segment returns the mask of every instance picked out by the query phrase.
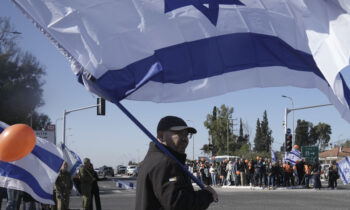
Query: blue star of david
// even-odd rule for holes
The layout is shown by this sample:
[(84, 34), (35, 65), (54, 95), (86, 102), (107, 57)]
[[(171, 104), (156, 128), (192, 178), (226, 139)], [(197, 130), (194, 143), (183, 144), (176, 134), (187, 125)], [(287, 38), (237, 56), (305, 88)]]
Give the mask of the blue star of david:
[[(187, 6), (191, 5), (193, 6), (201, 12), (210, 20), (213, 25), (216, 25), (217, 23), (219, 12), (219, 5), (245, 5), (239, 0), (165, 0), (165, 13), (170, 12), (176, 9)], [(208, 4), (210, 8), (208, 8), (202, 4)]]

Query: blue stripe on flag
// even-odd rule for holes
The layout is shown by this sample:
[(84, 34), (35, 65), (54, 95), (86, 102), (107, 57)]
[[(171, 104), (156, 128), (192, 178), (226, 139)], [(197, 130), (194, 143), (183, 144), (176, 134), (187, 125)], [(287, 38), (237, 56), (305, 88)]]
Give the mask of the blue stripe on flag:
[(296, 50), (278, 37), (260, 34), (248, 33), (238, 33), (218, 36), (179, 44), (159, 49), (151, 56), (133, 63), (122, 69), (111, 70), (107, 71), (104, 75), (95, 81), (99, 88), (109, 95), (117, 98), (118, 100), (123, 99), (128, 91), (135, 89), (135, 84), (139, 84), (144, 78), (153, 64), (159, 62), (163, 70), (153, 77), (151, 81), (166, 83), (181, 84), (193, 80), (202, 79), (227, 73), (257, 67), (280, 66), (299, 71), (312, 72), (325, 81), (324, 77), (318, 68), (312, 56), (300, 50)]
[(32, 151), (31, 153), (41, 160), (43, 162), (54, 171), (57, 173), (58, 173), (62, 165), (63, 161), (61, 158), (50, 152), (44, 149), (37, 145), (36, 145)]
[(345, 158), (345, 159), (349, 166), (350, 168), (350, 162), (348, 157)]
[(343, 172), (341, 166), (340, 168), (339, 163), (337, 163), (337, 166), (339, 170), (339, 172), (342, 177), (342, 180), (346, 183), (344, 184), (348, 184), (348, 182)]
[(0, 135), (4, 129), (5, 128), (0, 127)]
[(292, 154), (300, 159), (301, 158), (300, 154), (295, 153), (295, 152), (292, 151), (288, 153)]
[(345, 81), (341, 73), (339, 73), (342, 83), (344, 93), (344, 97), (348, 105), (349, 103), (350, 105), (350, 96), (349, 98), (350, 94), (350, 90)]
[(295, 164), (297, 162), (293, 160), (292, 160), (288, 158), (286, 159), (285, 160)]
[(44, 199), (52, 200), (52, 194), (45, 192), (41, 186), (40, 185), (37, 179), (30, 173), (22, 168), (7, 162), (0, 161), (0, 176), (13, 178), (22, 181), (28, 185), (33, 191), (36, 194), (40, 197)]
[(71, 175), (74, 175), (77, 169), (81, 164), (82, 166), (82, 162), (79, 162), (79, 161), (75, 163), (72, 168), (69, 172)]

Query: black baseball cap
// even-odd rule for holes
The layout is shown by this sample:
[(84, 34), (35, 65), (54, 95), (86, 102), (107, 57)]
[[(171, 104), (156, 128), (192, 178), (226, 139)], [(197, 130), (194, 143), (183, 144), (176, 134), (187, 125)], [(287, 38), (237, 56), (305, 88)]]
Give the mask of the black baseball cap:
[(167, 117), (163, 117), (159, 122), (157, 128), (157, 132), (160, 131), (179, 131), (186, 130), (190, 133), (194, 133), (193, 134), (197, 133), (196, 129), (192, 127), (187, 126), (186, 122), (182, 119), (178, 117), (174, 116), (165, 116)]

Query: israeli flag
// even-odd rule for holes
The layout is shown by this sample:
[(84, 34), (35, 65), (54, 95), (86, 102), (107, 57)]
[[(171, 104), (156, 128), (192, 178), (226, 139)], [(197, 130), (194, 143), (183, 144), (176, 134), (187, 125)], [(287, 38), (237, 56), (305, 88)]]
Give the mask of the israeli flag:
[(350, 122), (350, 91), (343, 78), (340, 71), (349, 65), (350, 55), (350, 0), (181, 0), (88, 0), (81, 1), (53, 0), (11, 0), (58, 48), (71, 62), (73, 71), (88, 90), (113, 102), (124, 99), (159, 102), (174, 102), (201, 99), (248, 88), (290, 86), (305, 88), (317, 88), (326, 95), (331, 103), (336, 107), (343, 118)]
[(277, 158), (275, 154), (274, 150), (271, 150), (271, 159), (273, 163), (276, 163), (277, 162)]
[(63, 153), (64, 160), (67, 162), (68, 166), (67, 170), (71, 175), (72, 176), (76, 173), (80, 166), (82, 166), (82, 162), (80, 157), (74, 152), (67, 147), (66, 146), (64, 143), (61, 143), (59, 147), (60, 147)]
[[(0, 161), (0, 186), (6, 188), (14, 189), (24, 191), (31, 195), (36, 200), (41, 203), (48, 204), (54, 204), (53, 199), (53, 188), (63, 162), (64, 161), (62, 151), (53, 144), (38, 137), (36, 139), (36, 144), (32, 152), (25, 157), (19, 160), (11, 162), (6, 162)], [(8, 125), (0, 121), (0, 134)]]
[(339, 171), (339, 174), (344, 184), (349, 184), (350, 182), (350, 161), (349, 157), (347, 157), (345, 158), (339, 162), (337, 163)]
[(285, 160), (286, 162), (290, 162), (292, 166), (293, 165), (294, 166), (295, 165), (297, 161), (301, 160), (301, 156), (300, 151), (293, 148), (292, 151), (286, 153), (285, 156)]
[(116, 181), (116, 186), (121, 189), (136, 189), (136, 182), (131, 182), (123, 181), (118, 179), (114, 180)]

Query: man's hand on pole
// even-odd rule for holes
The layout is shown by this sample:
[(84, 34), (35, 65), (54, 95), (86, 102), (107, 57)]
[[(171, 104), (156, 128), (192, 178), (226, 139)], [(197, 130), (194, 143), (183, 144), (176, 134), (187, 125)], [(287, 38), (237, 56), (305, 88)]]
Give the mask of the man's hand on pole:
[(218, 202), (218, 196), (216, 192), (212, 187), (208, 186), (207, 186), (203, 189), (208, 191), (212, 194), (214, 202)]

